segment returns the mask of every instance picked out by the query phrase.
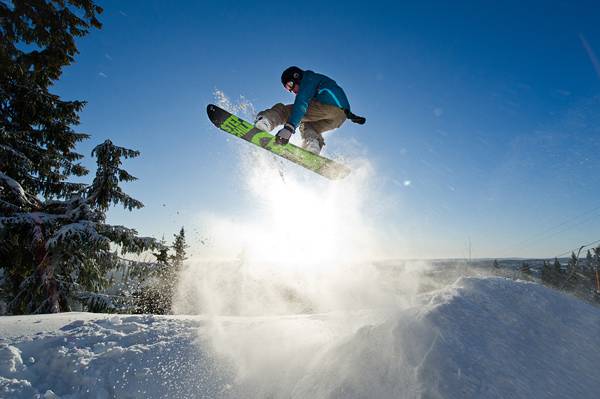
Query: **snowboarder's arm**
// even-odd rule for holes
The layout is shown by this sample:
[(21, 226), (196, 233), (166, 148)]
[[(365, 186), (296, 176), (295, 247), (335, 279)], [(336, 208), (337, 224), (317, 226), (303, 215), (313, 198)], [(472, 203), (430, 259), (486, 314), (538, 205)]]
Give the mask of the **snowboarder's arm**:
[(315, 77), (305, 74), (305, 75), (300, 84), (300, 88), (295, 100), (291, 115), (288, 122), (296, 128), (298, 127), (303, 117), (307, 111), (310, 102), (317, 94), (317, 89), (319, 82)]

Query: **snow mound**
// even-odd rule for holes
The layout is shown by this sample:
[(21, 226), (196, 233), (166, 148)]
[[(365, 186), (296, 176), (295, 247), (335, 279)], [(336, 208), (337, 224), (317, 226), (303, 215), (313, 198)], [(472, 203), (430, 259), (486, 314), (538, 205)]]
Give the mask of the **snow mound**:
[(325, 353), (296, 389), (294, 397), (343, 398), (593, 398), (597, 398), (600, 387), (600, 354), (596, 337), (600, 336), (600, 309), (536, 284), (497, 278), (462, 278), (451, 287), (424, 298), (422, 305), (401, 312), (382, 324), (363, 327), (349, 339)]
[[(438, 291), (421, 295), (415, 304), (407, 308), (292, 316), (206, 318), (200, 317), (116, 316), (73, 314), (0, 318), (0, 330), (10, 333), (0, 340), (0, 397), (21, 398), (42, 397), (65, 398), (156, 398), (160, 397), (227, 398), (546, 398), (554, 397), (596, 398), (600, 387), (600, 353), (597, 349), (597, 340), (600, 335), (600, 309), (536, 284), (496, 278), (460, 278), (456, 283)], [(11, 329), (28, 333), (17, 337)]]

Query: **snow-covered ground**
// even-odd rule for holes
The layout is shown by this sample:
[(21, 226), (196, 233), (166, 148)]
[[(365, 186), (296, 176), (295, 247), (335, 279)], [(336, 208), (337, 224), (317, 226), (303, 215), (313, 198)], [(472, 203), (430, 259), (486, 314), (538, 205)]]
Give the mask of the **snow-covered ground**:
[(5, 398), (113, 398), (464, 398), (597, 398), (600, 394), (599, 308), (536, 284), (489, 277), (466, 277), (440, 289), (421, 294), (409, 305), (368, 310), (335, 312), (320, 314), (259, 317), (141, 316), (76, 313), (36, 316), (6, 316), (0, 318), (0, 397)]

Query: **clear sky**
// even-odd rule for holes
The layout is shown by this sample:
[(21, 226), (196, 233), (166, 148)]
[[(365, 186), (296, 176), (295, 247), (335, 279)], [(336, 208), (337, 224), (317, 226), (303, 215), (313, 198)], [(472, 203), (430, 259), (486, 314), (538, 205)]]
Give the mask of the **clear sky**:
[(368, 117), (365, 127), (348, 123), (328, 137), (327, 153), (339, 153), (346, 142), (358, 143), (376, 171), (372, 181), (391, 204), (383, 220), (404, 237), (400, 255), (411, 257), (466, 257), (470, 239), (474, 257), (552, 256), (600, 238), (600, 3), (590, 1), (422, 2), (328, 2), (150, 1), (99, 1), (105, 10), (101, 17), (104, 27), (79, 41), (80, 54), (54, 89), (66, 99), (88, 100), (80, 128), (93, 136), (78, 149), (88, 155), (94, 145), (110, 137), (115, 143), (142, 151), (141, 157), (125, 165), (140, 180), (124, 188), (147, 206), (134, 213), (111, 210), (111, 221), (137, 228), (143, 234), (171, 237), (182, 224), (190, 228), (199, 240), (212, 234), (192, 222), (205, 211), (240, 216), (239, 154), (235, 148), (247, 143), (228, 140), (206, 119), (205, 106), (214, 100), (214, 90), (221, 90), (234, 100), (244, 95), (258, 110), (293, 99), (279, 84), (280, 71), (291, 64), (332, 76), (345, 90), (355, 113)]

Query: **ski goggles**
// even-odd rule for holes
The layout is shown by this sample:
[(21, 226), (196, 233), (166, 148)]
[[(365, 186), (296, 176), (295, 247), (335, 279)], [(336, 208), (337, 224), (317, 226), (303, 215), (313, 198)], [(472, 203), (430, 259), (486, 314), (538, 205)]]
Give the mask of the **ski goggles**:
[(285, 86), (284, 86), (287, 91), (292, 92), (294, 88), (295, 84), (295, 82), (294, 81), (290, 81), (286, 83)]

